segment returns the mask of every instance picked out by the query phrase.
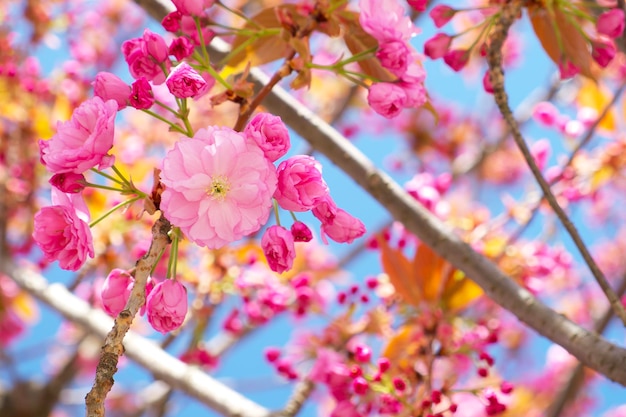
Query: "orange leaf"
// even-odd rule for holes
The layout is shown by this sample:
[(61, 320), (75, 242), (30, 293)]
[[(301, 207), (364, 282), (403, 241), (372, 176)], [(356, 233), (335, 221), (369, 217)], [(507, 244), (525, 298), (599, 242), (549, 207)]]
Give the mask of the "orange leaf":
[(413, 268), (410, 262), (402, 252), (401, 250), (389, 247), (388, 242), (382, 236), (378, 236), (377, 238), (381, 254), (381, 259), (383, 271), (388, 275), (391, 283), (394, 287), (396, 291), (403, 299), (407, 303), (414, 306), (418, 306), (422, 299), (422, 295), (418, 284), (415, 282)]
[(558, 65), (565, 60), (570, 62), (578, 68), (581, 74), (595, 81), (595, 77), (592, 68), (593, 62), (587, 41), (572, 21), (572, 17), (565, 14), (558, 8), (551, 9), (535, 7), (536, 8), (529, 8), (529, 17), (535, 33), (543, 48), (551, 59)]
[(416, 284), (422, 288), (424, 295), (424, 299), (431, 302), (439, 299), (443, 288), (444, 268), (446, 262), (434, 252), (431, 248), (424, 244), (420, 244), (417, 249), (414, 257), (412, 266), (416, 277)]
[(483, 294), (483, 290), (476, 284), (468, 278), (465, 275), (462, 271), (456, 270), (448, 278), (442, 299), (444, 305), (447, 310), (457, 310), (462, 309), (477, 298)]

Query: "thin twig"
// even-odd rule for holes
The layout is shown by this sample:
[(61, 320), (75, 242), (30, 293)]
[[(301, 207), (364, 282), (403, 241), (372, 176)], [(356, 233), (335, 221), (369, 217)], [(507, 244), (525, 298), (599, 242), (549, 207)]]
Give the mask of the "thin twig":
[(522, 153), (549, 204), (568, 232), (604, 293), (618, 316), (626, 327), (626, 313), (619, 299), (595, 262), (574, 225), (560, 206), (550, 188), (549, 184), (543, 177), (522, 135), (509, 107), (507, 94), (504, 87), (504, 74), (501, 63), (502, 59), (501, 49), (507, 35), (508, 30), (521, 10), (522, 3), (518, 1), (513, 1), (503, 6), (501, 16), (492, 35), (487, 57), (490, 70), (490, 77), (494, 92), (494, 98), (503, 117), (508, 124), (516, 144)]
[(171, 226), (168, 220), (161, 216), (152, 227), (152, 241), (148, 253), (137, 262), (135, 273), (135, 283), (125, 309), (117, 317), (111, 330), (105, 340), (99, 362), (97, 366), (95, 379), (93, 387), (86, 397), (87, 417), (104, 417), (105, 413), (104, 403), (106, 396), (114, 384), (113, 376), (117, 371), (117, 365), (119, 358), (124, 352), (123, 340), (130, 327), (135, 316), (145, 301), (145, 287), (149, 275), (160, 256), (165, 250), (170, 241), (168, 234)]

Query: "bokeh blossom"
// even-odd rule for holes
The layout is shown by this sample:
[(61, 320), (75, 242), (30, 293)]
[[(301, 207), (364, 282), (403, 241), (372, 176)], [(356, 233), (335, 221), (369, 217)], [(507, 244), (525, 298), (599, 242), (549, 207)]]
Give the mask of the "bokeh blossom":
[(180, 140), (164, 159), (161, 181), (166, 187), (163, 193), (160, 207), (166, 217), (192, 241), (201, 246), (216, 249), (256, 231), (267, 221), (272, 205), (272, 196), (276, 188), (277, 180), (275, 167), (266, 159), (261, 148), (251, 140), (229, 128), (210, 127), (206, 129), (200, 129), (193, 138)]

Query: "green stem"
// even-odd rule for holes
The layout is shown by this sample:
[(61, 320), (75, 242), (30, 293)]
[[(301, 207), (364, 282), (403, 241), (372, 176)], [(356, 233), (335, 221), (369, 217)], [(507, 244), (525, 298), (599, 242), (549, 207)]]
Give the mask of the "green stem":
[(164, 103), (158, 100), (155, 100), (155, 104), (170, 112), (177, 117), (179, 116), (178, 112)]
[(281, 226), (279, 214), (277, 199), (273, 199), (273, 208), (276, 219), (276, 222), (278, 226)]
[(189, 112), (189, 110), (187, 106), (187, 100), (188, 99), (184, 98), (180, 100), (180, 117), (183, 122), (185, 126), (187, 131), (186, 134), (188, 137), (193, 137), (194, 132), (188, 118)]
[(89, 226), (91, 228), (93, 227), (103, 220), (117, 210), (127, 205), (129, 205), (143, 198), (142, 196), (137, 196), (135, 197), (120, 203), (115, 206), (98, 218), (90, 223)]
[(126, 190), (119, 188), (112, 187), (103, 185), (86, 182), (83, 184), (87, 187), (96, 188), (106, 190), (114, 191), (122, 193), (124, 193)]
[(160, 120), (169, 125), (173, 129), (179, 132), (179, 133), (186, 134), (187, 132), (182, 128), (176, 124), (153, 112), (149, 110), (145, 109), (141, 110), (145, 113), (150, 115)]
[(126, 186), (130, 189), (132, 188), (132, 186), (131, 182), (127, 179), (125, 177), (119, 169), (114, 165), (112, 165), (112, 169), (116, 174), (122, 181), (125, 185)]
[(125, 184), (119, 180), (120, 179), (114, 177), (99, 170), (95, 168), (91, 168), (91, 171), (104, 177), (118, 184), (123, 185)]
[(290, 213), (292, 218), (294, 221), (295, 222), (299, 221), (298, 220), (294, 212), (290, 210), (289, 213)]
[(177, 261), (178, 252), (179, 234), (179, 228), (173, 227), (171, 230), (170, 237), (172, 241), (170, 255), (168, 261), (167, 278), (172, 279), (176, 277)]

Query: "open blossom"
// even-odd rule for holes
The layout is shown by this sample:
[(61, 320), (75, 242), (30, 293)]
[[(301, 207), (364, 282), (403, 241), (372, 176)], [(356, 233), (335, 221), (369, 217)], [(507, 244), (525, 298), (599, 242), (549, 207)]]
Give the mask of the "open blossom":
[(403, 88), (396, 84), (381, 82), (379, 83), (375, 83), (369, 88), (367, 100), (370, 107), (379, 114), (390, 119), (399, 115), (401, 110), (406, 106), (407, 100), (407, 95)]
[(120, 110), (126, 107), (130, 91), (130, 87), (116, 75), (108, 72), (99, 72), (96, 76), (94, 82), (92, 83), (94, 87), (94, 95), (99, 97), (105, 101), (110, 100), (115, 100), (117, 103)]
[(172, 69), (166, 80), (166, 84), (169, 90), (175, 97), (182, 98), (194, 97), (204, 90), (207, 84), (207, 83), (203, 77), (187, 63), (183, 62)]
[(311, 211), (321, 222), (321, 233), (323, 242), (327, 243), (326, 235), (338, 243), (350, 243), (355, 239), (365, 234), (366, 229), (363, 223), (358, 219), (352, 216), (344, 210), (337, 207), (333, 200), (329, 196)]
[(176, 281), (167, 279), (157, 284), (156, 284), (147, 297), (146, 308), (148, 320), (154, 329), (162, 333), (166, 333), (176, 329), (182, 325), (188, 309), (187, 292), (184, 286)]
[(161, 181), (166, 187), (163, 193), (160, 208), (168, 219), (175, 225), (180, 228), (187, 237), (198, 245), (216, 249), (256, 231), (267, 221), (272, 207), (272, 196), (276, 188), (277, 180), (275, 167), (267, 159), (258, 145), (242, 134), (228, 128), (209, 127), (198, 131), (193, 138), (186, 138), (177, 142), (173, 150), (169, 151), (163, 162)]
[(88, 225), (89, 215), (85, 202), (79, 194), (66, 194), (53, 187), (52, 192), (52, 206), (44, 207), (34, 215), (34, 225), (33, 238), (43, 252), (46, 260), (51, 262), (58, 260), (62, 269), (75, 271), (79, 269), (88, 257), (94, 257), (94, 250), (91, 232)]
[(404, 15), (405, 10), (398, 0), (359, 0), (360, 11), (359, 20), (364, 30), (379, 41), (386, 40), (401, 40), (408, 41), (414, 32), (414, 27), (410, 18)]
[(273, 162), (286, 154), (290, 147), (290, 140), (288, 131), (286, 127), (279, 116), (275, 116), (268, 113), (257, 113), (247, 125), (244, 130), (244, 134), (255, 141), (263, 151), (268, 159)]
[(194, 46), (192, 42), (186, 36), (182, 36), (177, 38), (172, 41), (169, 47), (169, 53), (175, 56), (177, 60), (181, 61), (192, 54), (194, 50)]
[(125, 307), (130, 295), (134, 281), (128, 272), (124, 270), (116, 268), (111, 271), (105, 280), (101, 290), (101, 297), (103, 308), (111, 317), (116, 317)]
[(294, 240), (290, 231), (280, 226), (271, 226), (265, 231), (261, 240), (261, 247), (264, 253), (270, 267), (274, 271), (280, 273), (290, 270), (292, 268), (296, 253), (295, 252)]
[(118, 106), (115, 100), (104, 101), (99, 97), (95, 97), (84, 102), (75, 110), (70, 120), (57, 125), (57, 133), (49, 140), (40, 140), (39, 144), (41, 155), (41, 161), (51, 173), (72, 173), (80, 174), (96, 166), (103, 169), (111, 166), (114, 158), (106, 153), (113, 147), (114, 131), (114, 121)]
[(278, 179), (278, 184), (274, 196), (278, 203), (283, 209), (300, 212), (310, 210), (322, 201), (328, 194), (328, 187), (322, 178), (321, 167), (319, 163), (313, 157), (306, 155), (298, 155), (281, 162), (277, 169)]

